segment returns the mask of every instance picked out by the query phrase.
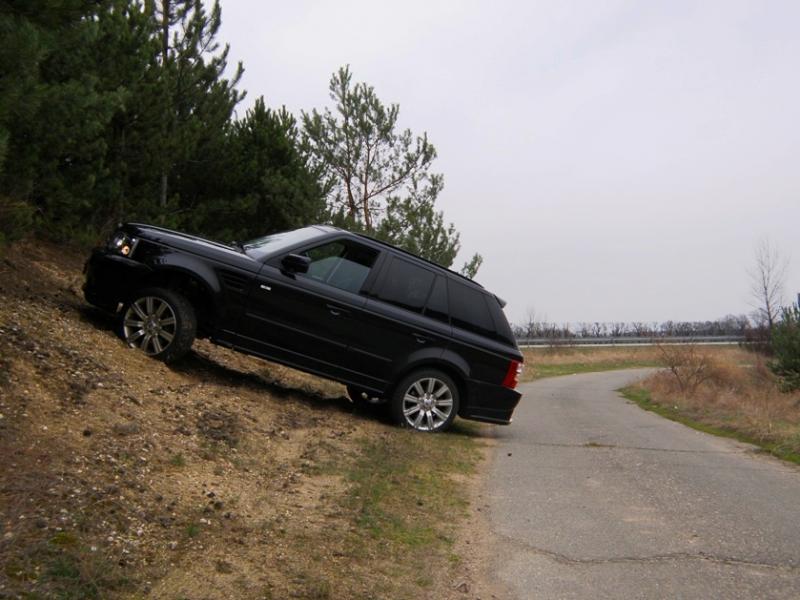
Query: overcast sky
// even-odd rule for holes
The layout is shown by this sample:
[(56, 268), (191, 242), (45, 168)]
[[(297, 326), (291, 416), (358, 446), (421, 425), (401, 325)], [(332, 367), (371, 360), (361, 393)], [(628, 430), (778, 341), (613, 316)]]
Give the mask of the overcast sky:
[(222, 0), (222, 40), (230, 44), (232, 61), (242, 60), (246, 69), (241, 86), (249, 92), (238, 113), (263, 94), (269, 107), (284, 105), (293, 112), (329, 106), (327, 83), (337, 67), (350, 63), (355, 80), (372, 84), (382, 101), (399, 103), (401, 124), (416, 133), (427, 131), (439, 153), (433, 170), (445, 174), (445, 188), (437, 203), (461, 233), (462, 249), (457, 268), (475, 251), (485, 258), (476, 280), (506, 300), (509, 320), (520, 322), (530, 308), (552, 321), (626, 321), (701, 320), (751, 311), (747, 271), (758, 239), (766, 234), (791, 262), (786, 283), (787, 300), (800, 289), (800, 1), (619, 1), (407, 1), (265, 2), (254, 0)]

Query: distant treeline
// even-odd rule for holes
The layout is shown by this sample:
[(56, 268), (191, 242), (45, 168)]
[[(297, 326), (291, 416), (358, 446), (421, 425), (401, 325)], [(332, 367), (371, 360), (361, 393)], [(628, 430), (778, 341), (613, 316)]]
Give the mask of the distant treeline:
[(731, 315), (712, 321), (705, 321), (625, 322), (583, 322), (558, 324), (532, 318), (523, 323), (511, 326), (515, 335), (519, 339), (550, 338), (554, 339), (575, 338), (669, 337), (674, 336), (682, 337), (703, 336), (756, 336), (760, 329), (747, 315)]
[(216, 37), (220, 24), (220, 7), (216, 2), (208, 9), (198, 0), (0, 0), (0, 240), (16, 238), (32, 230), (57, 240), (89, 242), (120, 219), (139, 220), (200, 232), (222, 239), (241, 239), (275, 230), (286, 229), (320, 219), (325, 211), (326, 186), (319, 168), (312, 167), (300, 151), (296, 119), (283, 109), (269, 109), (261, 98), (244, 115), (234, 116), (234, 108), (245, 94), (236, 89), (243, 67), (226, 71), (228, 48), (219, 46)]

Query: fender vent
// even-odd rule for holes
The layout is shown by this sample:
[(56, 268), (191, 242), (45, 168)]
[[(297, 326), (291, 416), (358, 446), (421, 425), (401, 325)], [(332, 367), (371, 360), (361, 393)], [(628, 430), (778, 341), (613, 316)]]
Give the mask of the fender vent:
[(246, 293), (249, 285), (250, 279), (249, 277), (230, 271), (220, 271), (219, 274), (220, 278), (223, 283), (226, 290), (239, 293)]

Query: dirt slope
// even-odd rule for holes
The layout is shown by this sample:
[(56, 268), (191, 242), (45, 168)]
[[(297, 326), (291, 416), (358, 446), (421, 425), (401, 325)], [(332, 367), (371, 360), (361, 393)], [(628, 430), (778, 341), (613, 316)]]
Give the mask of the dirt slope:
[[(127, 348), (113, 333), (113, 321), (84, 303), (80, 292), (82, 256), (30, 241), (10, 249), (0, 264), (0, 559), (0, 597), (145, 597), (166, 598), (401, 597), (410, 592), (392, 578), (399, 572), (384, 564), (375, 543), (359, 543), (355, 517), (342, 508), (349, 484), (332, 464), (353, 463), (363, 452), (365, 441), (386, 439), (399, 433), (375, 415), (354, 413), (342, 387), (200, 342), (189, 359), (171, 368)], [(427, 586), (431, 595), (451, 587), (450, 579)], [(447, 558), (432, 553), (428, 566), (434, 568)]]
[[(233, 597), (245, 591), (291, 584), (262, 569), (264, 562), (279, 564), (287, 528), (332, 527), (334, 518), (318, 524), (302, 514), (311, 505), (318, 516), (326, 489), (342, 483), (306, 476), (311, 461), (346, 450), (357, 425), (338, 386), (310, 380), (269, 365), (201, 344), (190, 359), (173, 369), (126, 348), (110, 331), (113, 323), (85, 305), (79, 296), (79, 258), (58, 255), (57, 250), (29, 245), (13, 252), (2, 267), (0, 294), (0, 355), (2, 359), (2, 411), (3, 553), (10, 585), (50, 578), (53, 587), (128, 588), (128, 580), (146, 574), (141, 590), (146, 591), (151, 578), (164, 597), (185, 587), (184, 577), (200, 573), (215, 593), (203, 597)], [(362, 435), (380, 424), (362, 422), (357, 426)], [(259, 552), (247, 552), (255, 544)]]

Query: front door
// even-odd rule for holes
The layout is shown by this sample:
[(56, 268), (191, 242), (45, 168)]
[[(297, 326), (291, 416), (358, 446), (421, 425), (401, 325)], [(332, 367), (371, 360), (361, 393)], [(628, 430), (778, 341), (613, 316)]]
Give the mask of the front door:
[(365, 304), (366, 298), (359, 293), (377, 256), (377, 251), (352, 243), (348, 240), (335, 240), (311, 248), (294, 251), (312, 259), (307, 273), (289, 273), (281, 269), (279, 260), (264, 265), (253, 286), (240, 335), (246, 345), (254, 351), (266, 356), (339, 379), (352, 379), (348, 375), (351, 369), (348, 350), (349, 333), (356, 325), (353, 320), (355, 312)]

